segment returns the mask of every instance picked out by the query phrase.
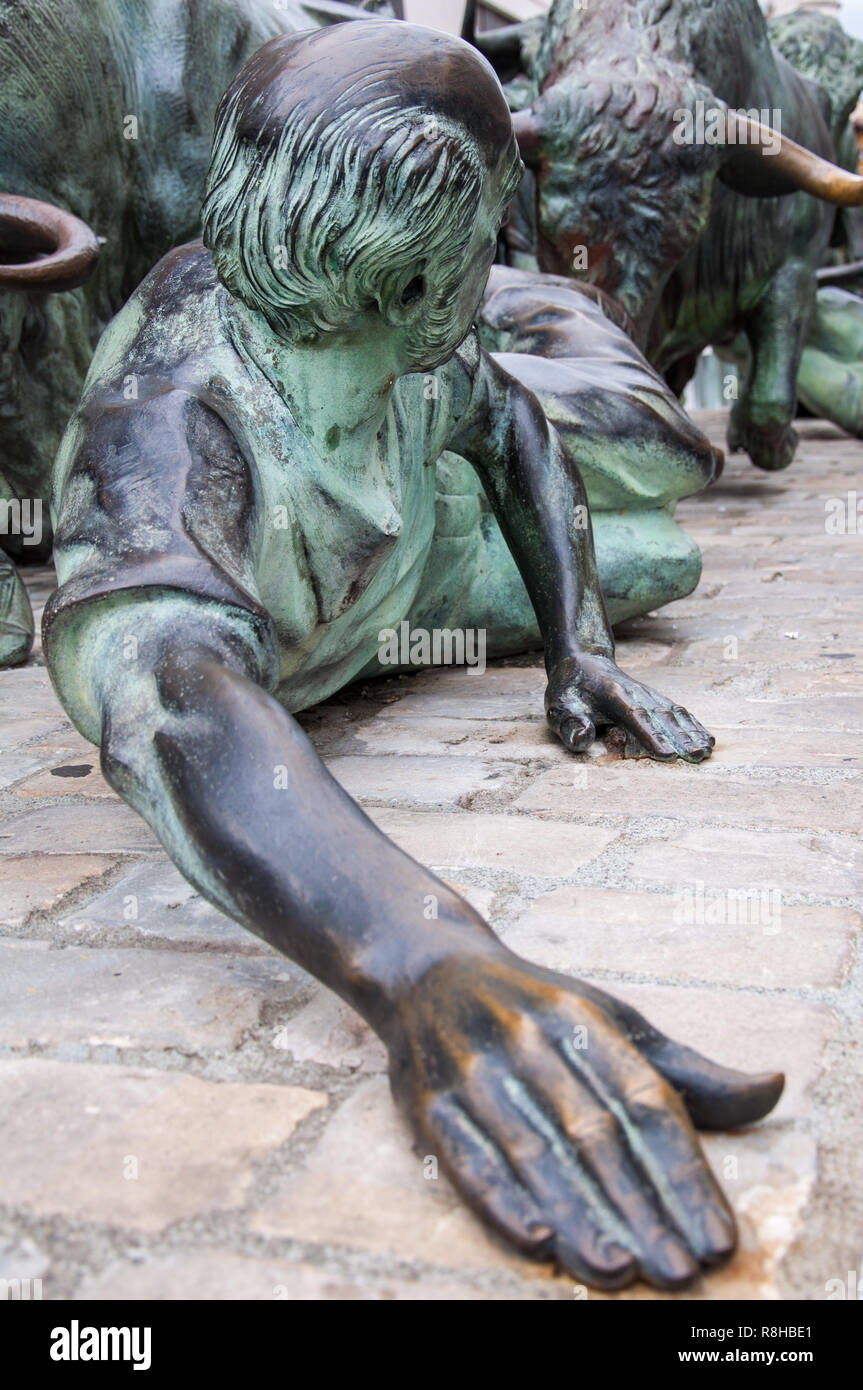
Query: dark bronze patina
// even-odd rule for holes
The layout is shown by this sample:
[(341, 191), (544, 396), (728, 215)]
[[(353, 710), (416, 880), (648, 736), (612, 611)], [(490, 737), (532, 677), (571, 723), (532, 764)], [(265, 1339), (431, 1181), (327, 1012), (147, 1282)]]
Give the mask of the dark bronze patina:
[(243, 61), (262, 43), (280, 32), (303, 30), (354, 14), (368, 19), (380, 0), (365, 0), (362, 11), (336, 0), (194, 0), (0, 0), (0, 505), (40, 507), (38, 537), (0, 529), (0, 668), (26, 660), (33, 641), (33, 616), (14, 561), (48, 559), (52, 547), (48, 509), (51, 467), (64, 429), (80, 394), (90, 357), (103, 328), (162, 255), (200, 232), (200, 208), (216, 103)]
[(676, 390), (682, 390), (704, 346), (729, 344), (741, 332), (748, 342), (749, 365), (729, 422), (729, 447), (745, 449), (759, 468), (785, 468), (793, 458), (797, 373), (815, 303), (816, 273), (834, 233), (835, 204), (857, 207), (863, 200), (863, 179), (837, 166), (848, 115), (847, 103), (801, 76), (773, 45), (757, 0), (608, 0), (600, 5), (556, 0), (545, 19), (474, 37), (506, 79), (522, 154), (535, 182), (535, 234), (531, 242), (540, 270), (580, 275), (619, 298), (635, 324), (636, 340)]
[[(433, 1152), (475, 1210), (515, 1245), (605, 1289), (642, 1275), (664, 1289), (681, 1286), (734, 1250), (734, 1218), (702, 1156), (693, 1127), (737, 1126), (760, 1118), (777, 1102), (783, 1078), (732, 1072), (663, 1037), (634, 1010), (588, 984), (532, 965), (509, 951), (461, 897), (387, 839), (331, 777), (291, 715), (374, 666), (379, 633), (399, 621), (485, 625), (491, 650), (517, 650), (538, 626), (546, 648), (549, 723), (571, 750), (587, 746), (597, 725), (618, 725), (651, 756), (703, 759), (713, 741), (693, 717), (617, 668), (589, 530), (573, 521), (586, 499), (579, 473), (534, 395), (481, 348), (472, 329), (507, 204), (522, 173), (505, 101), (492, 69), (464, 42), (406, 25), (373, 21), (272, 41), (247, 64), (221, 105), (204, 209), (205, 243), (181, 247), (157, 266), (103, 338), (57, 463), (57, 591), (43, 628), (52, 679), (77, 728), (98, 745), (107, 781), (146, 818), (186, 877), (211, 901), (318, 977), (359, 1011), (387, 1044), (393, 1090), (426, 1154)], [(455, 455), (477, 470), (490, 509), (467, 557), (435, 529), (435, 478)]]

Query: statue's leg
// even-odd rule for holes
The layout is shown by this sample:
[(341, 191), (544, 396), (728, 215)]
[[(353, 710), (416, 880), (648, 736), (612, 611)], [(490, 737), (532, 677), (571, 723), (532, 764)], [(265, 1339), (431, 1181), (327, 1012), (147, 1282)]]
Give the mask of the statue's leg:
[(697, 544), (673, 518), (673, 506), (627, 512), (597, 512), (592, 519), (601, 586), (612, 625), (631, 617), (641, 616), (691, 593), (699, 582), (702, 565), (701, 553)]
[(816, 299), (816, 309), (811, 331), (802, 355), (798, 379), (799, 399), (813, 415), (831, 420), (852, 435), (863, 437), (863, 299), (838, 287), (819, 290)]
[[(542, 642), (531, 603), (508, 547), (470, 464), (454, 454), (445, 454), (438, 464), (436, 537), (419, 593), (408, 616), (412, 628), (483, 630), (486, 634), (486, 654), (491, 658), (541, 647)], [(592, 518), (600, 580), (611, 622), (641, 615), (691, 592), (700, 578), (701, 558), (698, 546), (675, 522), (670, 508), (656, 507), (638, 511), (596, 512)]]
[(792, 425), (796, 408), (798, 371), (814, 302), (815, 282), (811, 267), (804, 262), (792, 261), (782, 267), (745, 320), (744, 327), (751, 350), (751, 360), (743, 394), (732, 410), (728, 431), (729, 450), (745, 449), (755, 465), (767, 471), (781, 470), (789, 465), (796, 451), (797, 437)]
[(830, 420), (851, 435), (863, 438), (863, 363), (842, 361), (819, 349), (807, 346), (803, 353), (798, 380), (799, 399), (812, 415)]
[(12, 666), (25, 661), (31, 649), (34, 635), (34, 621), (29, 599), (13, 560), (4, 552), (0, 550), (0, 668)]

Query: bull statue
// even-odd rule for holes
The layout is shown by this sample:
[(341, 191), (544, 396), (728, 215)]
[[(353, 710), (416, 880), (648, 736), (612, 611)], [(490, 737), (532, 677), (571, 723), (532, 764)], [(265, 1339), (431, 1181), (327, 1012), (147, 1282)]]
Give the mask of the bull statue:
[[(837, 153), (837, 163), (851, 172), (858, 172), (859, 150), (851, 116), (863, 88), (863, 42), (848, 34), (837, 19), (819, 10), (800, 9), (768, 20), (768, 31), (771, 43), (795, 69), (820, 87)], [(846, 263), (863, 258), (863, 210), (838, 208), (827, 264), (818, 277), (820, 283), (829, 277), (829, 265), (842, 266), (841, 280), (854, 279)], [(863, 281), (858, 266), (856, 276), (862, 285)]]
[(239, 67), (263, 42), (282, 32), (305, 30), (382, 7), (372, 0), (359, 11), (333, 0), (203, 0), (181, 5), (174, 0), (63, 0), (0, 0), (0, 667), (25, 660), (32, 642), (33, 621), (28, 600), (12, 560), (48, 558), (52, 540), (47, 501), (52, 463), (62, 432), (79, 396), (92, 352), (103, 328), (162, 254), (199, 233), (201, 199), (217, 100)]
[[(828, 263), (819, 270), (815, 313), (803, 353), (798, 378), (798, 398), (811, 414), (826, 418), (857, 437), (863, 437), (863, 219), (863, 210), (839, 210)], [(849, 118), (863, 84), (863, 43), (846, 34), (838, 20), (817, 11), (801, 10), (769, 21), (771, 41), (797, 70), (821, 85), (832, 112), (831, 126), (837, 143), (839, 163), (851, 170), (857, 170), (859, 157), (856, 134)]]
[(833, 110), (821, 87), (797, 71), (771, 44), (765, 20), (755, 0), (624, 0), (588, 7), (575, 0), (555, 0), (546, 20), (475, 36), (475, 42), (506, 80), (522, 155), (535, 181), (535, 227), (529, 235), (517, 224), (509, 236), (514, 247), (532, 245), (540, 270), (562, 275), (580, 274), (619, 300), (634, 322), (637, 343), (676, 389), (682, 389), (704, 347), (746, 335), (750, 366), (729, 422), (729, 447), (746, 449), (755, 465), (770, 470), (787, 467), (795, 452), (794, 418), (798, 369), (815, 302), (816, 276), (834, 232), (835, 205), (863, 205), (863, 180), (835, 165), (837, 136), (848, 116)]
[[(856, 437), (863, 437), (863, 297), (863, 210), (839, 208), (825, 265), (818, 269), (816, 303), (798, 373), (797, 392), (799, 403), (812, 415), (828, 419)], [(771, 42), (798, 71), (820, 86), (837, 150), (837, 161), (850, 170), (856, 170), (859, 156), (856, 135), (848, 117), (857, 101), (863, 78), (863, 43), (847, 35), (838, 21), (819, 11), (803, 9), (771, 20), (768, 25)], [(749, 354), (745, 338), (740, 334), (731, 346), (719, 348), (719, 353), (746, 374)]]

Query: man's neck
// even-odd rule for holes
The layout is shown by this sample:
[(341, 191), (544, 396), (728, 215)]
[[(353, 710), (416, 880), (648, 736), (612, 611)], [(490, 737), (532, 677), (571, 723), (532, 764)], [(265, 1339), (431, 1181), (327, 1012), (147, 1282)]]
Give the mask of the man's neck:
[(301, 430), (320, 453), (337, 465), (344, 462), (354, 470), (367, 451), (371, 457), (374, 441), (385, 419), (397, 371), (391, 332), (384, 334), (375, 324), (363, 337), (322, 334), (315, 344), (291, 344), (278, 337), (262, 317), (232, 298), (229, 305), (242, 347), (282, 395)]

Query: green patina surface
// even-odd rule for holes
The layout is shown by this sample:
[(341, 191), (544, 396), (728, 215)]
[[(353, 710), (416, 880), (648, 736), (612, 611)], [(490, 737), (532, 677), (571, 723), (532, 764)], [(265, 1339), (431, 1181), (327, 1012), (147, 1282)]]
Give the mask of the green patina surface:
[(853, 435), (863, 435), (863, 299), (838, 288), (827, 288), (819, 291), (816, 300), (816, 310), (806, 347), (803, 353), (798, 380), (798, 390), (801, 401), (813, 415), (831, 420)]
[[(200, 208), (217, 100), (240, 66), (261, 44), (280, 32), (310, 29), (329, 22), (327, 15), (305, 10), (299, 0), (134, 0), (0, 0), (0, 193), (31, 197), (74, 213), (104, 241), (93, 279), (78, 289), (53, 295), (0, 286), (0, 501), (40, 500), (43, 504), (43, 532), (38, 546), (23, 545), (15, 533), (0, 534), (0, 668), (25, 660), (32, 641), (33, 617), (12, 560), (48, 559), (52, 539), (48, 511), (52, 467), (62, 433), (78, 401), (93, 350), (103, 328), (162, 255), (200, 232)], [(35, 248), (12, 244), (8, 229), (0, 224), (0, 265), (32, 258)]]

